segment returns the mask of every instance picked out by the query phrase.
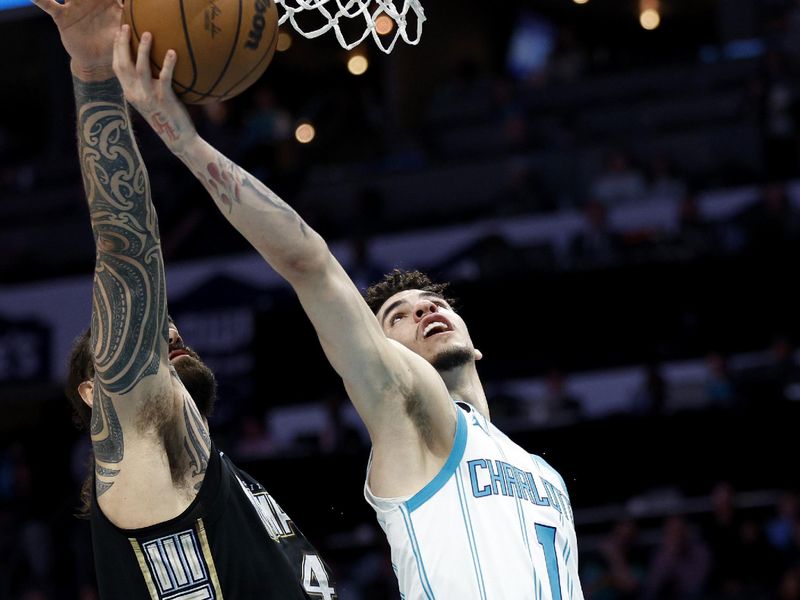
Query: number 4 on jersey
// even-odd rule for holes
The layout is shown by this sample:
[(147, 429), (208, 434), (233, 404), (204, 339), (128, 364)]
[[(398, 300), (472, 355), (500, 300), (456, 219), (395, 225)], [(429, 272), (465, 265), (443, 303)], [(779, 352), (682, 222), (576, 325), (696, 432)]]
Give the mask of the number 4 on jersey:
[(302, 568), (303, 576), (303, 586), (306, 592), (313, 597), (321, 598), (324, 600), (335, 600), (336, 594), (334, 588), (330, 587), (327, 573), (323, 564), (318, 555), (314, 554), (308, 554), (304, 556)]

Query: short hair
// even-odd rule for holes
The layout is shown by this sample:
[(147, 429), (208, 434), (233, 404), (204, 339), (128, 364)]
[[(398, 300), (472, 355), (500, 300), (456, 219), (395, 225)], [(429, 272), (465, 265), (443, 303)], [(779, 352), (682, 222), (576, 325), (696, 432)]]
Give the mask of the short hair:
[(369, 287), (364, 294), (366, 301), (370, 308), (376, 315), (385, 302), (394, 295), (400, 292), (408, 290), (419, 290), (433, 293), (442, 297), (452, 306), (456, 300), (446, 294), (450, 283), (437, 283), (432, 281), (428, 275), (417, 270), (411, 271), (395, 269), (385, 275), (381, 281)]
[(89, 430), (91, 419), (91, 409), (83, 400), (78, 392), (78, 388), (81, 383), (88, 380), (93, 380), (95, 374), (91, 344), (91, 328), (88, 329), (76, 339), (69, 355), (67, 379), (65, 393), (71, 404), (75, 424), (81, 429)]

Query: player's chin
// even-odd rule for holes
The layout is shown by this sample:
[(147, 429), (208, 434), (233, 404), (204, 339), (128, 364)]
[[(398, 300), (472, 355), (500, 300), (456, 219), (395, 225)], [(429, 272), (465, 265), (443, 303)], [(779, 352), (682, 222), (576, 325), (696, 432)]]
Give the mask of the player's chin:
[(465, 366), (474, 361), (474, 351), (469, 347), (462, 344), (454, 343), (435, 349), (437, 350), (428, 360), (437, 371), (446, 371)]

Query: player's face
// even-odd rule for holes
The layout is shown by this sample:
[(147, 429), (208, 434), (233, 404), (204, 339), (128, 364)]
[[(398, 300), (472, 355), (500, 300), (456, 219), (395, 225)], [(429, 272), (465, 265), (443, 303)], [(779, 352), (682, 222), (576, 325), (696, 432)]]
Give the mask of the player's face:
[(386, 336), (402, 344), (427, 360), (440, 371), (447, 370), (466, 364), (480, 357), (475, 349), (464, 321), (440, 295), (429, 292), (416, 290), (408, 290), (398, 293), (389, 298), (377, 313), (377, 317)]
[(174, 322), (169, 321), (169, 360), (186, 389), (192, 397), (201, 413), (205, 416), (209, 416), (214, 404), (216, 392), (216, 383), (213, 373), (207, 365), (202, 361), (197, 353), (185, 344)]

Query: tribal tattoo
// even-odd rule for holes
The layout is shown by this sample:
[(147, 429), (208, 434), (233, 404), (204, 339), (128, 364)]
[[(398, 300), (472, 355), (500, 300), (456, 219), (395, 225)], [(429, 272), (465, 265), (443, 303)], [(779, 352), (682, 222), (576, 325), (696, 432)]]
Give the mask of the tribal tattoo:
[(79, 157), (97, 250), (93, 292), (92, 341), (96, 375), (95, 396), (93, 404), (91, 434), (97, 466), (97, 495), (110, 489), (119, 470), (109, 467), (122, 462), (124, 451), (122, 427), (109, 394), (126, 395), (145, 377), (158, 372), (161, 346), (167, 339), (166, 292), (157, 218), (151, 201), (148, 176), (134, 140), (121, 88), (116, 79), (90, 83), (75, 79), (74, 84), (78, 116)]
[(184, 445), (188, 458), (191, 469), (189, 476), (194, 477), (205, 474), (207, 467), (210, 453), (211, 441), (202, 419), (192, 399), (188, 397), (184, 399), (184, 420), (186, 432), (186, 436), (184, 439)]
[(120, 86), (115, 79), (99, 83), (74, 82), (78, 107), (78, 135), (81, 166), (97, 248), (97, 259), (94, 282), (92, 336), (96, 373), (104, 389), (117, 394), (127, 394), (143, 377), (157, 372), (159, 365), (159, 346), (167, 338), (166, 295), (163, 265), (156, 213), (151, 202), (147, 173), (134, 141)]
[(123, 431), (111, 398), (104, 392), (100, 386), (95, 386), (94, 391), (93, 406), (90, 433), (94, 451), (96, 470), (96, 486), (98, 498), (113, 485), (113, 479), (120, 471), (100, 464), (111, 465), (121, 463), (124, 453)]

